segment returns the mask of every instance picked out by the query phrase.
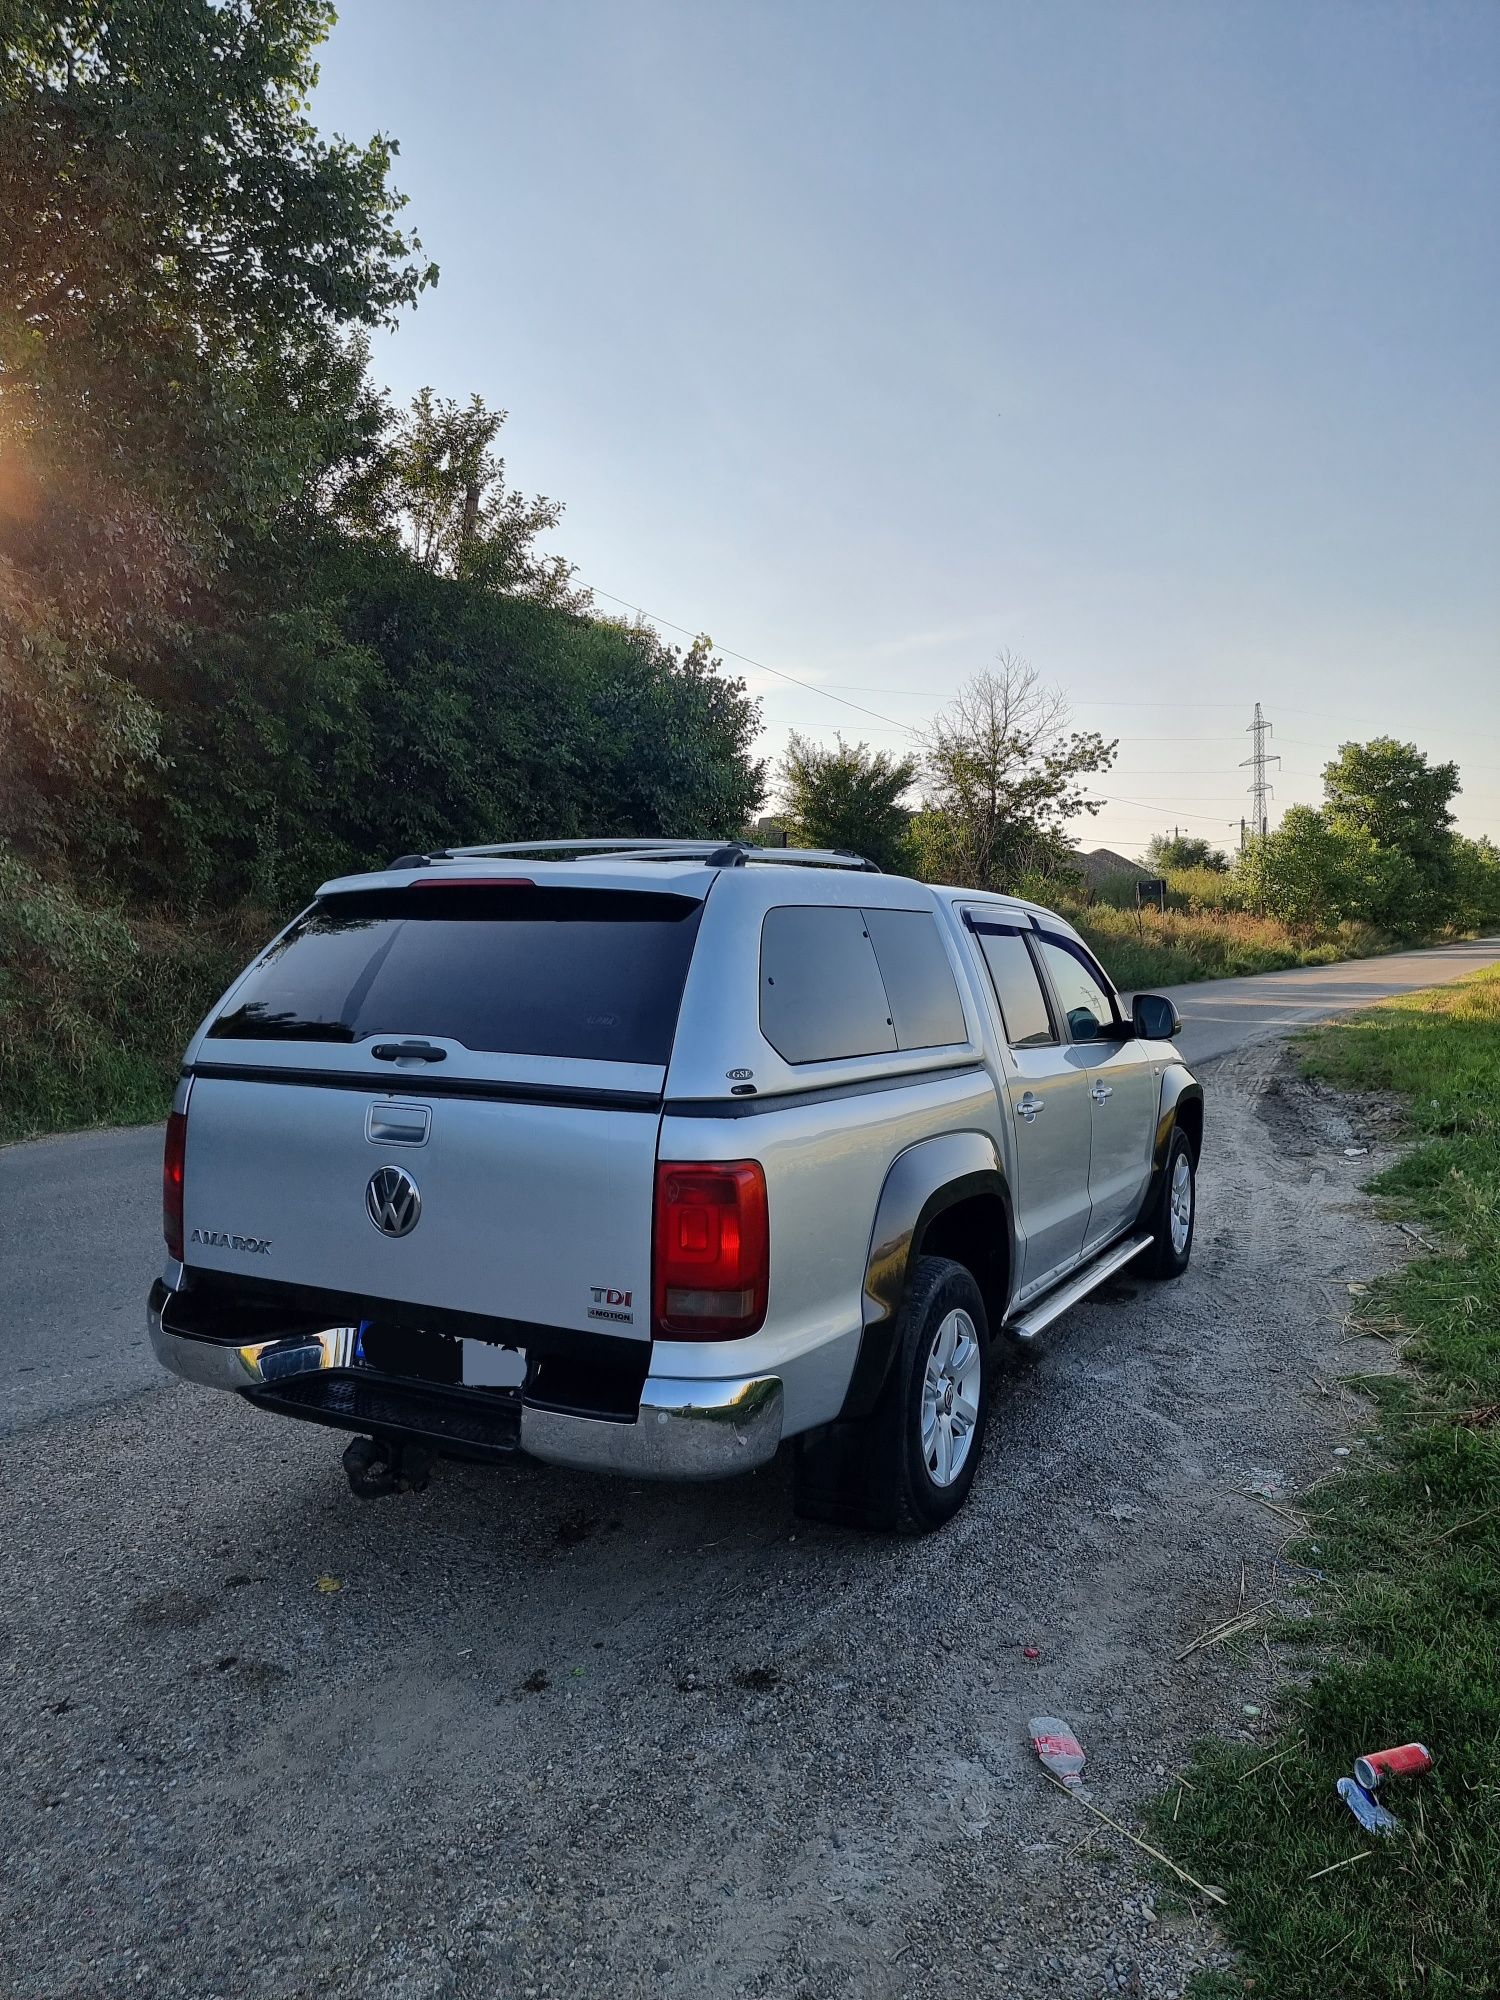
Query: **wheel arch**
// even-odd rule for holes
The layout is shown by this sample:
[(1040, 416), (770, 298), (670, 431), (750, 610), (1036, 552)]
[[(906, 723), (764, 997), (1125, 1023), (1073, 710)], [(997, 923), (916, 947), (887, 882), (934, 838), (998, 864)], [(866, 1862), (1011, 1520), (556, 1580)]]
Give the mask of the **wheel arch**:
[(897, 1344), (899, 1321), (913, 1266), (923, 1254), (949, 1257), (970, 1269), (982, 1293), (993, 1334), (1005, 1316), (1011, 1277), (1014, 1224), (1011, 1196), (994, 1139), (987, 1132), (969, 1131), (920, 1140), (897, 1156), (889, 1168), (876, 1209), (863, 1285), (861, 1342), (840, 1418), (854, 1421), (872, 1411), (886, 1381)]

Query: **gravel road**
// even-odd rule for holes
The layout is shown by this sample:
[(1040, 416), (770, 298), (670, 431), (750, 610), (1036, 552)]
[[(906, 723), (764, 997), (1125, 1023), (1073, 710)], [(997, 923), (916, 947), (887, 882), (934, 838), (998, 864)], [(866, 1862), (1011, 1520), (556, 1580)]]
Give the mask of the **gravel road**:
[(1376, 1158), (1346, 1158), (1349, 1113), (1291, 1077), (1275, 1042), (1250, 1044), (1206, 1070), (1210, 1119), (1196, 1260), (1177, 1285), (1123, 1284), (1077, 1311), (1007, 1377), (970, 1507), (946, 1533), (899, 1544), (796, 1523), (782, 1465), (731, 1486), (689, 1490), (611, 1483), (521, 1465), (502, 1474), (444, 1466), (428, 1492), (363, 1507), (346, 1493), (336, 1439), (179, 1384), (32, 1421), (2, 1448), (6, 1530), (0, 1550), (1, 1986), (7, 2000), (74, 2000), (145, 1992), (157, 2000), (530, 2000), (553, 1995), (895, 2000), (900, 1996), (1177, 1995), (1194, 1967), (1224, 1960), (1203, 1906), (1162, 1893), (1126, 1842), (1043, 1781), (1025, 1743), (1031, 1713), (1062, 1714), (1085, 1740), (1095, 1804), (1128, 1824), (1206, 1731), (1260, 1736), (1290, 1667), (1265, 1647), (1181, 1649), (1241, 1603), (1297, 1596), (1274, 1564), (1285, 1523), (1245, 1493), (1256, 1469), (1280, 1467), (1291, 1487), (1335, 1473), (1366, 1417), (1335, 1376), (1378, 1360), (1339, 1342), (1348, 1282), (1393, 1259), (1401, 1242), (1357, 1191)]

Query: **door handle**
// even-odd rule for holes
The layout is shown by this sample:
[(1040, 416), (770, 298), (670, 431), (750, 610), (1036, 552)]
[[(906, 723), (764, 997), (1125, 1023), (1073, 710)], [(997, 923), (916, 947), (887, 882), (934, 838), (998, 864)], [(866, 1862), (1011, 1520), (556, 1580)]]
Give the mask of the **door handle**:
[(1018, 1101), (1015, 1108), (1017, 1116), (1029, 1123), (1034, 1121), (1037, 1114), (1044, 1109), (1045, 1099), (1036, 1096), (1028, 1090)]
[(1096, 1081), (1091, 1090), (1090, 1095), (1095, 1103), (1104, 1103), (1112, 1094), (1112, 1087)]

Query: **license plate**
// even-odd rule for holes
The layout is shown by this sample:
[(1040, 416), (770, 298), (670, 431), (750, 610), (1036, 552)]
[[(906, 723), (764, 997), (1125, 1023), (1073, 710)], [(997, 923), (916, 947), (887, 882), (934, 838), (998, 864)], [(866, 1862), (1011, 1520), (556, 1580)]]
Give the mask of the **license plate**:
[(465, 1385), (516, 1388), (523, 1384), (526, 1372), (526, 1358), (523, 1350), (498, 1346), (482, 1340), (464, 1338), (460, 1343), (462, 1351), (462, 1380)]

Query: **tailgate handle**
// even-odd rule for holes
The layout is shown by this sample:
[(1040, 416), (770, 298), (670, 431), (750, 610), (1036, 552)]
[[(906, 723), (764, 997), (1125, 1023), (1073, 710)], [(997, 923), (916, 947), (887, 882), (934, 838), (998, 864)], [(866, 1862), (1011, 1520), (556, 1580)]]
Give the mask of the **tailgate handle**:
[(374, 1103), (368, 1109), (366, 1123), (366, 1137), (372, 1144), (426, 1145), (430, 1133), (431, 1109), (424, 1105)]
[(374, 1045), (372, 1053), (375, 1058), (385, 1061), (415, 1060), (425, 1062), (440, 1062), (446, 1059), (447, 1051), (428, 1042), (407, 1040), (399, 1043), (382, 1043)]

